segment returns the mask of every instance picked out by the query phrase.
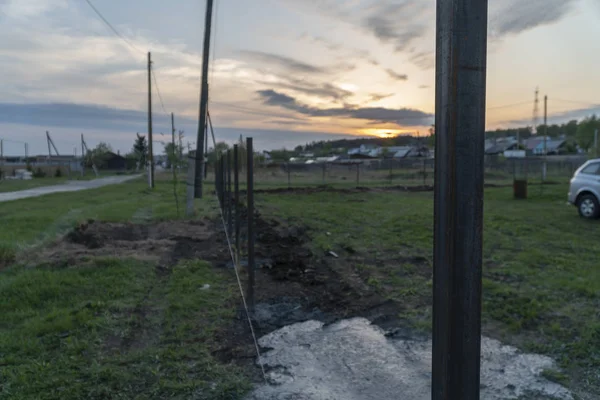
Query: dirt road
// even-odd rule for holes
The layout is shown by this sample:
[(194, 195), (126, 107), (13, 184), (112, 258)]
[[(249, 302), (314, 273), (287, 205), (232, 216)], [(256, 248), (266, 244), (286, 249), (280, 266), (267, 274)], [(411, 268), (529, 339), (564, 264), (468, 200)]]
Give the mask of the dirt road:
[(0, 202), (12, 201), (27, 198), (40, 196), (55, 193), (77, 191), (97, 188), (109, 185), (118, 184), (137, 178), (142, 175), (129, 175), (127, 176), (115, 176), (96, 179), (88, 181), (70, 181), (64, 184), (40, 187), (36, 188), (13, 192), (0, 193)]

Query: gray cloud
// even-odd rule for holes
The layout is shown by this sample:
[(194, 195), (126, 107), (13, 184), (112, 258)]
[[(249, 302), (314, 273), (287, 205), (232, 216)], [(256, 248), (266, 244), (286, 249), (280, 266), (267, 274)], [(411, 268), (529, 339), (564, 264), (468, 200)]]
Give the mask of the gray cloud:
[(406, 81), (408, 78), (409, 77), (405, 74), (401, 74), (397, 73), (391, 69), (386, 69), (385, 71), (392, 79), (400, 81)]
[(370, 96), (369, 101), (373, 102), (374, 101), (378, 101), (383, 99), (388, 98), (394, 95), (393, 93), (385, 94), (372, 93)]
[(319, 74), (323, 74), (327, 72), (326, 68), (316, 66), (289, 58), (287, 57), (270, 53), (258, 51), (253, 51), (241, 50), (240, 54), (250, 59), (263, 63), (271, 65), (280, 66), (288, 70), (301, 73)]
[(286, 89), (316, 97), (327, 99), (342, 100), (353, 95), (352, 92), (339, 88), (329, 83), (317, 84), (299, 80), (291, 80), (291, 82), (275, 84), (270, 84), (273, 86), (279, 88)]
[(532, 0), (520, 1), (513, 1), (508, 4), (502, 3), (506, 6), (498, 10), (494, 10), (492, 18), (490, 18), (490, 36), (496, 39), (503, 36), (513, 34), (517, 34), (536, 27), (542, 25), (550, 24), (558, 21), (568, 14), (578, 0)]
[[(579, 120), (590, 116), (594, 114), (599, 115), (600, 113), (600, 105), (596, 105), (586, 108), (582, 108), (570, 110), (562, 112), (554, 113), (548, 118), (548, 124), (558, 124), (562, 123), (567, 122), (574, 119)], [(527, 126), (532, 124), (530, 117), (529, 119), (517, 119), (513, 120), (503, 121), (504, 124), (515, 126)]]
[(418, 20), (427, 10), (430, 5), (426, 2), (415, 0), (407, 0), (401, 3), (380, 2), (368, 8), (361, 22), (362, 27), (373, 34), (382, 42), (392, 44), (396, 52), (401, 52), (409, 49), (409, 47), (415, 40), (424, 36), (428, 30), (428, 26)]
[(268, 89), (270, 90), (262, 90), (257, 92), (264, 104), (272, 106), (281, 107), (305, 115), (313, 117), (344, 117), (364, 120), (382, 123), (394, 123), (400, 126), (421, 126), (431, 124), (433, 115), (422, 111), (408, 108), (396, 109), (391, 109), (380, 107), (365, 107), (361, 108), (353, 106), (349, 107), (330, 108), (322, 109), (308, 106), (299, 102), (293, 97)]
[(421, 51), (423, 52), (418, 52), (414, 54), (409, 58), (411, 62), (418, 67), (423, 70), (427, 70), (431, 69), (435, 67), (435, 53), (431, 52)]
[(335, 74), (335, 73), (352, 71), (357, 67), (353, 64), (347, 63), (342, 63), (327, 67), (311, 65), (288, 57), (270, 53), (258, 51), (249, 51), (243, 50), (239, 52), (241, 55), (265, 65), (270, 66), (280, 67), (288, 72), (292, 72), (304, 74), (323, 75)]
[[(47, 127), (54, 127), (96, 129), (95, 128), (121, 130), (129, 130), (133, 132), (145, 132), (147, 128), (147, 112), (141, 111), (106, 107), (97, 105), (62, 103), (43, 103), (31, 104), (9, 103), (0, 103), (0, 123), (31, 125)], [(164, 129), (169, 127), (167, 117), (157, 112), (154, 121), (158, 129)], [(195, 124), (195, 120), (183, 117), (179, 117), (177, 122)]]
[(342, 49), (342, 45), (333, 42), (321, 36), (313, 36), (305, 33), (300, 36), (299, 40), (306, 40), (311, 43), (319, 45), (324, 47), (331, 51), (337, 51)]

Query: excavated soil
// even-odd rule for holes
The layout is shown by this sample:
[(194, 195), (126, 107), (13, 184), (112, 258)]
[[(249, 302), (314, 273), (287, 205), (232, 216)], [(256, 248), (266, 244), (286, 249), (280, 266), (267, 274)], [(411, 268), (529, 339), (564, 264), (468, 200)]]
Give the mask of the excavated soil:
[(47, 248), (28, 257), (25, 261), (34, 264), (43, 264), (53, 266), (69, 266), (84, 265), (95, 257), (106, 257), (129, 258), (155, 262), (160, 266), (167, 267), (175, 264), (182, 259), (192, 259), (197, 258), (207, 261), (216, 262), (228, 254), (222, 237), (219, 233), (218, 226), (215, 222), (206, 220), (196, 221), (173, 221), (150, 224), (117, 223), (101, 222), (90, 220), (79, 225), (66, 235)]
[[(257, 264), (255, 294), (255, 310), (252, 321), (255, 333), (259, 337), (287, 325), (308, 320), (316, 320), (329, 324), (348, 317), (363, 317), (384, 328), (398, 326), (398, 317), (399, 305), (380, 296), (360, 279), (354, 279), (348, 272), (348, 268), (341, 268), (334, 258), (315, 256), (306, 246), (310, 240), (308, 231), (303, 226), (288, 226), (276, 220), (265, 220), (256, 212), (256, 259), (262, 261)], [(216, 357), (224, 362), (234, 362), (256, 372), (256, 378), (260, 378), (254, 364), (256, 353), (246, 315), (241, 305), (238, 310), (237, 320), (228, 330), (221, 333), (217, 341), (222, 346), (213, 353)], [(245, 282), (246, 274), (243, 268), (241, 277)]]
[[(257, 267), (256, 271), (254, 329), (259, 337), (287, 325), (308, 320), (317, 320), (328, 324), (349, 317), (364, 317), (385, 328), (397, 325), (398, 305), (380, 296), (359, 278), (348, 273), (348, 268), (333, 258), (313, 255), (307, 246), (311, 239), (307, 230), (301, 226), (288, 226), (275, 220), (265, 219), (257, 211), (255, 218)], [(172, 221), (147, 224), (111, 223), (91, 220), (81, 224), (50, 246), (29, 256), (25, 263), (61, 268), (87, 265), (96, 257), (131, 258), (155, 262), (157, 274), (167, 276), (171, 266), (184, 259), (200, 259), (209, 262), (235, 282), (230, 255), (221, 221)], [(212, 354), (225, 363), (234, 362), (259, 377), (254, 361), (256, 354), (246, 315), (239, 297), (227, 306), (238, 307), (237, 315), (228, 328), (219, 333), (216, 341), (219, 345)], [(154, 288), (150, 288), (146, 304), (138, 312), (141, 326), (132, 338), (107, 344), (108, 348), (137, 348), (157, 335), (154, 327), (146, 326), (145, 316), (157, 311), (152, 306)], [(242, 266), (239, 270), (244, 288), (247, 280), (246, 269)], [(241, 239), (246, 238), (246, 227), (242, 226)], [(246, 213), (242, 211), (243, 221)]]

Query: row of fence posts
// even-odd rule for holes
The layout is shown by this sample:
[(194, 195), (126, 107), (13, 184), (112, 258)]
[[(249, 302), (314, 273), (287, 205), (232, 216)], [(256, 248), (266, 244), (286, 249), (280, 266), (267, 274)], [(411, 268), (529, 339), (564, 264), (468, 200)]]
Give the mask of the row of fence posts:
[[(215, 187), (229, 242), (234, 245), (235, 253), (234, 268), (238, 268), (241, 264), (242, 251), (241, 230), (241, 213), (243, 205), (240, 199), (240, 181), (239, 177), (241, 169), (239, 161), (240, 157), (238, 144), (234, 144), (233, 150), (229, 149), (217, 157), (215, 168)], [(245, 298), (250, 311), (254, 310), (255, 262), (254, 202), (254, 171), (253, 138), (246, 138), (247, 162), (246, 169), (247, 177), (246, 196), (247, 228), (247, 267), (248, 279)]]
[[(423, 158), (422, 163), (422, 171), (421, 171), (423, 182), (423, 186), (427, 186), (427, 160)], [(291, 168), (291, 164), (289, 162), (285, 164), (285, 168), (287, 175), (287, 179), (288, 189), (292, 188)], [(394, 163), (390, 160), (389, 167), (389, 183), (393, 184)], [(356, 163), (356, 185), (359, 186), (360, 182), (360, 170), (362, 163)], [(326, 176), (327, 164), (323, 162), (322, 167), (322, 181), (324, 185), (326, 182)]]

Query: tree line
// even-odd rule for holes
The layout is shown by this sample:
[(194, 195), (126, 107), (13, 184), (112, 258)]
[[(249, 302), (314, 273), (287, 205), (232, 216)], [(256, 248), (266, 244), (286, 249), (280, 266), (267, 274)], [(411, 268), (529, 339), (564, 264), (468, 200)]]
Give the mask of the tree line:
[[(522, 140), (527, 139), (535, 135), (540, 136), (546, 135), (551, 138), (556, 139), (563, 137), (567, 140), (569, 146), (575, 150), (577, 146), (587, 152), (593, 148), (595, 131), (600, 129), (600, 118), (594, 114), (580, 120), (574, 119), (561, 124), (540, 124), (534, 128), (530, 126), (491, 130), (485, 132), (485, 139), (512, 137), (519, 136)], [(303, 146), (297, 146), (293, 151), (285, 149), (277, 150), (271, 153), (288, 157), (292, 157), (303, 152), (310, 152), (317, 156), (334, 155), (351, 148), (356, 148), (362, 145), (375, 145), (384, 147), (395, 146), (426, 145), (433, 148), (435, 141), (435, 127), (431, 126), (427, 135), (399, 135), (380, 138), (366, 138), (314, 141)]]
[[(125, 158), (127, 169), (142, 169), (146, 167), (149, 161), (148, 154), (149, 149), (146, 136), (136, 133), (133, 145), (130, 151), (123, 156)], [(106, 168), (108, 160), (115, 154), (111, 145), (105, 142), (101, 142), (86, 153), (84, 160), (84, 164), (88, 169), (93, 165), (100, 169)], [(163, 143), (164, 147), (164, 152), (167, 161), (166, 165), (167, 169), (174, 165), (180, 168), (184, 161), (182, 140), (185, 132), (180, 130), (176, 136), (175, 144), (172, 141)]]

